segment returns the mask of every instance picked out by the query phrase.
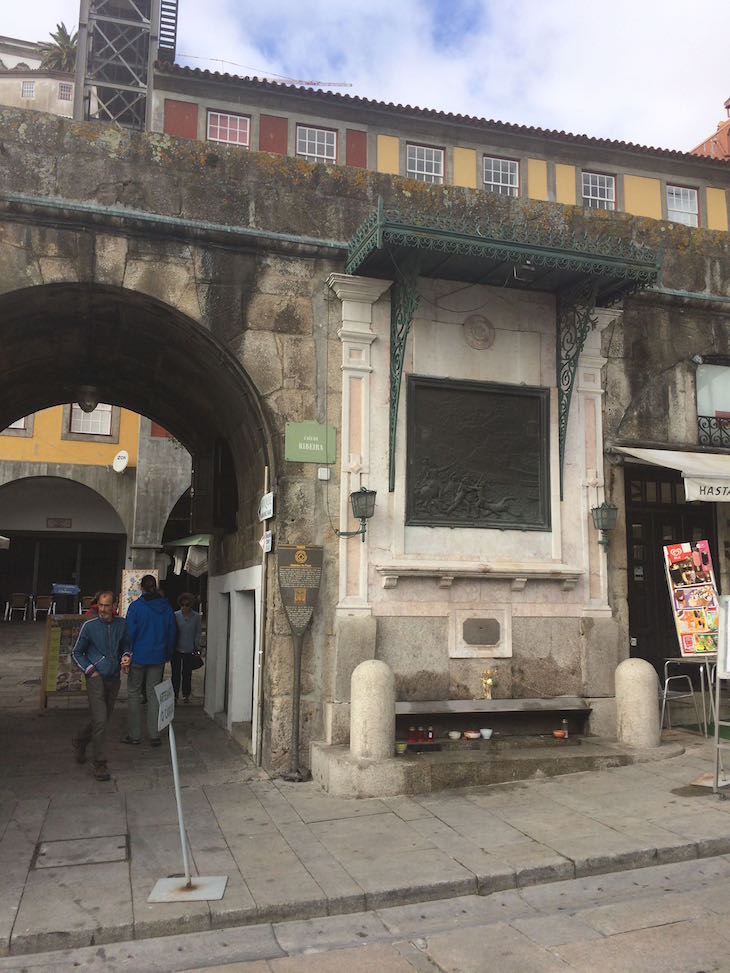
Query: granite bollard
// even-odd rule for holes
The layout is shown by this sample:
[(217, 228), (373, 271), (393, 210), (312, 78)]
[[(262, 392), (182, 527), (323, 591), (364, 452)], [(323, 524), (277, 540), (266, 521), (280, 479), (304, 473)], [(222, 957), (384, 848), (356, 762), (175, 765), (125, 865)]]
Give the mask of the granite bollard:
[(375, 659), (363, 661), (353, 670), (351, 681), (350, 754), (357, 759), (383, 760), (393, 757), (395, 732), (395, 679), (392, 671), (386, 663)]
[(659, 723), (659, 687), (657, 674), (653, 666), (645, 660), (636, 658), (625, 660), (618, 665), (615, 675), (615, 682), (617, 725), (617, 738), (620, 743), (637, 748), (654, 748), (659, 746), (661, 730)]

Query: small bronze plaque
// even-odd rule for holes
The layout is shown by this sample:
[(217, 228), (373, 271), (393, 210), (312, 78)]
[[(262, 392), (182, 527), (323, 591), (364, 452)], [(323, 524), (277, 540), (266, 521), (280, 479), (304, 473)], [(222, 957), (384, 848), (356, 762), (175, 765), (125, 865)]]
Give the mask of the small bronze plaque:
[(501, 636), (501, 627), (499, 621), (494, 618), (469, 618), (464, 621), (462, 632), (464, 642), (469, 645), (496, 645), (500, 642)]

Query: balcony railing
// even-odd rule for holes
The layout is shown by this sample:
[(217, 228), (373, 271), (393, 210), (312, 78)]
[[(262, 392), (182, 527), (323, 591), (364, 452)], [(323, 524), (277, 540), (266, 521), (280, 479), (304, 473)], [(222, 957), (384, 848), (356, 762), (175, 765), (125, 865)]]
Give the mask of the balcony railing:
[(730, 449), (730, 418), (711, 416), (698, 416), (698, 440), (700, 445), (719, 447)]

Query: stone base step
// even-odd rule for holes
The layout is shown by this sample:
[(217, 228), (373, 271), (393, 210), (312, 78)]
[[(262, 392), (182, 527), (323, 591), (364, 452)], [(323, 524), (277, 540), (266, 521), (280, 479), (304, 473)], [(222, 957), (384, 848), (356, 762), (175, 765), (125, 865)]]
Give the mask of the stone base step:
[(454, 748), (446, 747), (436, 752), (412, 753), (382, 761), (355, 760), (351, 755), (348, 747), (314, 743), (312, 747), (312, 777), (330, 794), (345, 797), (382, 797), (400, 794), (420, 794), (449, 789), (494, 784), (610, 768), (648, 760), (674, 756), (684, 751), (679, 743), (667, 743), (655, 750), (641, 751), (622, 747), (614, 742), (596, 738), (572, 739), (565, 741), (551, 741), (549, 746), (543, 741), (536, 745), (524, 742), (496, 745), (491, 741), (474, 741), (475, 747), (458, 740)]

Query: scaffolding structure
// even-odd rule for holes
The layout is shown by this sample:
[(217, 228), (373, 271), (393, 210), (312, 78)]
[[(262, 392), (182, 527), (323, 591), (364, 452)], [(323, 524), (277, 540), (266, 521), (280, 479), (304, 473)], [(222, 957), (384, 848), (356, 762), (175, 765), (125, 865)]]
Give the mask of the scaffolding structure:
[(158, 59), (174, 62), (177, 33), (177, 0), (81, 0), (80, 7), (74, 110), (74, 119), (107, 121), (124, 128), (147, 131), (150, 127), (151, 95), (154, 62)]

